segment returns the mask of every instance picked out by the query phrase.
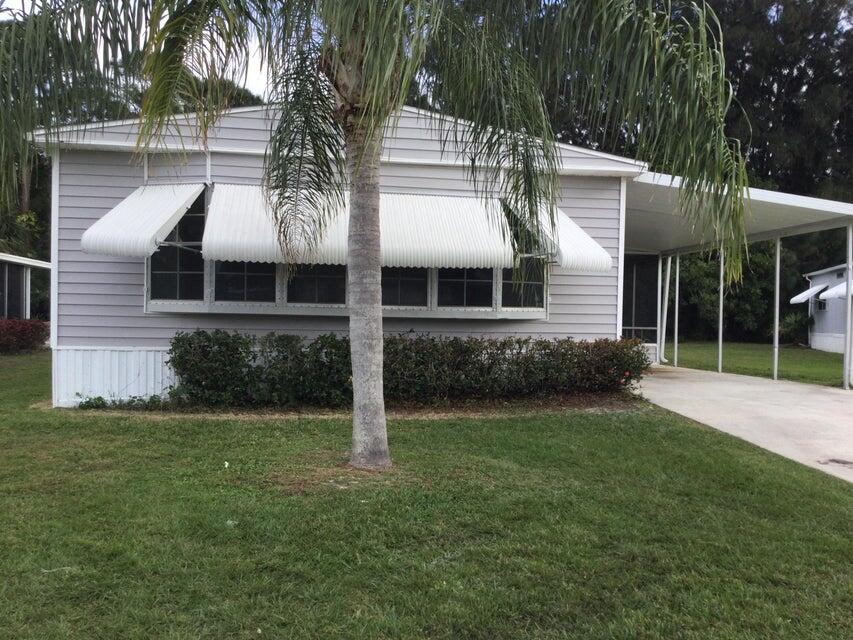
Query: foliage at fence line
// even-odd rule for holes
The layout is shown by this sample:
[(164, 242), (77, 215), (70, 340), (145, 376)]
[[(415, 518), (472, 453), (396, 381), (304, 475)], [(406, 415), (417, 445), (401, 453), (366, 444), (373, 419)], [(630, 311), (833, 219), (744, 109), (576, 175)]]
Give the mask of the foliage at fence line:
[(44, 346), (49, 333), (48, 325), (44, 322), (39, 320), (0, 319), (0, 353), (14, 353), (33, 350)]
[[(391, 401), (426, 404), (459, 399), (501, 399), (546, 394), (615, 391), (629, 387), (640, 378), (650, 362), (640, 341), (603, 339), (587, 342), (565, 339), (499, 338), (450, 338), (412, 333), (386, 336), (384, 354), (385, 398)], [(207, 406), (291, 406), (343, 407), (351, 403), (352, 393), (349, 339), (345, 336), (326, 334), (309, 341), (294, 335), (270, 334), (261, 338), (217, 330), (176, 334), (171, 343), (169, 361), (180, 380), (170, 395), (177, 402)]]

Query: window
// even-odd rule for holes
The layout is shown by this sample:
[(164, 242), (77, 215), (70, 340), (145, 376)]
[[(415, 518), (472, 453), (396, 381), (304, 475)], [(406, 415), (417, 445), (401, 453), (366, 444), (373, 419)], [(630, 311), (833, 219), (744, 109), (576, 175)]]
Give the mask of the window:
[(818, 300), (817, 303), (817, 309), (821, 311), (822, 311), (826, 310), (827, 304), (825, 300)]
[(407, 306), (426, 307), (428, 303), (428, 268), (409, 268), (383, 267), (381, 284), (382, 290), (382, 305), (387, 306)]
[(201, 245), (205, 220), (205, 196), (203, 192), (184, 215), (176, 227), (166, 238), (167, 245), (162, 246), (151, 256), (151, 300), (204, 300), (204, 263), (201, 252)]
[(438, 269), (438, 307), (493, 307), (493, 274), (491, 269), (486, 268), (474, 269), (452, 268)]
[(292, 303), (319, 304), (346, 304), (346, 267), (342, 265), (297, 265), (287, 284), (287, 302)]
[(513, 308), (544, 308), (544, 300), (545, 264), (544, 260), (533, 258), (523, 258), (520, 263), (517, 279), (513, 281), (513, 269), (502, 269), (502, 306)]
[(215, 267), (215, 301), (263, 302), (275, 302), (276, 294), (276, 265), (272, 263), (240, 262), (221, 262), (217, 261)]

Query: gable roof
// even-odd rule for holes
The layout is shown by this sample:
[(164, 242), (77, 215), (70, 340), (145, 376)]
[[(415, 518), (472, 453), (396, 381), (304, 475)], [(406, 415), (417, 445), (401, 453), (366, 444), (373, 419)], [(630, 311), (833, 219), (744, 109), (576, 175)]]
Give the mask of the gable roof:
[[(210, 133), (206, 150), (195, 135), (196, 116), (192, 113), (177, 117), (178, 127), (167, 131), (154, 148), (155, 151), (176, 152), (200, 151), (257, 155), (263, 155), (275, 108), (268, 105), (260, 105), (230, 109), (224, 112), (220, 120)], [(466, 159), (453, 149), (452, 142), (442, 145), (441, 123), (451, 119), (438, 113), (407, 106), (402, 108), (395, 121), (386, 129), (386, 143), (382, 162), (393, 163), (451, 166), (468, 166)], [(52, 131), (61, 148), (119, 151), (135, 151), (139, 119), (128, 119), (59, 127)], [(615, 176), (635, 177), (647, 170), (647, 165), (639, 161), (563, 143), (556, 143), (560, 161), (559, 173), (569, 175)], [(402, 130), (420, 130), (417, 134), (409, 138), (431, 148), (427, 154), (402, 153), (395, 147)], [(228, 140), (224, 134), (234, 122), (239, 122), (241, 127), (251, 126), (256, 135), (250, 140)], [(36, 144), (47, 146), (48, 137), (44, 128), (33, 132), (33, 139)]]
[(821, 269), (802, 274), (804, 277), (808, 277), (821, 275), (835, 272), (842, 271), (846, 269), (846, 264), (843, 263), (836, 266)]

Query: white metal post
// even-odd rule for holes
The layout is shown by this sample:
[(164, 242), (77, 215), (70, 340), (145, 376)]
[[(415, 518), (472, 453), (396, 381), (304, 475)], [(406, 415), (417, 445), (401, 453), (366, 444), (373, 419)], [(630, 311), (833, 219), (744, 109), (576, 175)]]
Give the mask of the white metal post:
[(31, 267), (24, 267), (23, 272), (23, 293), (24, 291), (22, 314), (24, 319), (30, 319), (31, 315)]
[(679, 312), (680, 284), (680, 254), (676, 254), (675, 279), (674, 304), (674, 324), (673, 328), (674, 336), (673, 362), (673, 366), (678, 367)]
[(781, 244), (781, 238), (777, 237), (775, 244), (775, 274), (774, 297), (774, 313), (773, 336), (773, 379), (778, 381), (779, 348), (780, 310), (780, 266)]
[(845, 304), (846, 311), (845, 318), (845, 335), (843, 364), (844, 368), (843, 377), (843, 385), (846, 390), (850, 389), (851, 347), (851, 314), (851, 292), (853, 292), (853, 224), (847, 226), (847, 248), (846, 271), (846, 281)]
[(722, 374), (723, 348), (723, 326), (724, 304), (724, 271), (725, 259), (724, 250), (721, 245), (720, 251), (719, 270), (719, 295), (718, 318), (718, 337), (717, 360), (717, 371)]
[(661, 298), (662, 276), (662, 257), (659, 253), (658, 258), (657, 274), (656, 303), (657, 316), (656, 321), (656, 359), (659, 364), (661, 361), (661, 308)]
[(667, 362), (665, 355), (665, 349), (667, 330), (668, 310), (671, 267), (672, 256), (667, 256), (665, 277), (664, 281), (663, 294), (661, 330), (661, 340), (660, 338), (661, 350), (660, 361), (663, 363)]

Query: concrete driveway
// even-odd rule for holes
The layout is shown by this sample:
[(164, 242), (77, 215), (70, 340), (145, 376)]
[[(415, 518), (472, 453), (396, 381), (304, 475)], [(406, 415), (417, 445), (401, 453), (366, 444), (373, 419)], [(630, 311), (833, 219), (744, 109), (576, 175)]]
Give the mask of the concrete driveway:
[(641, 388), (644, 398), (662, 407), (748, 441), (768, 450), (841, 478), (853, 483), (853, 391), (786, 381), (776, 381), (755, 377), (661, 366), (655, 368), (643, 381)]

